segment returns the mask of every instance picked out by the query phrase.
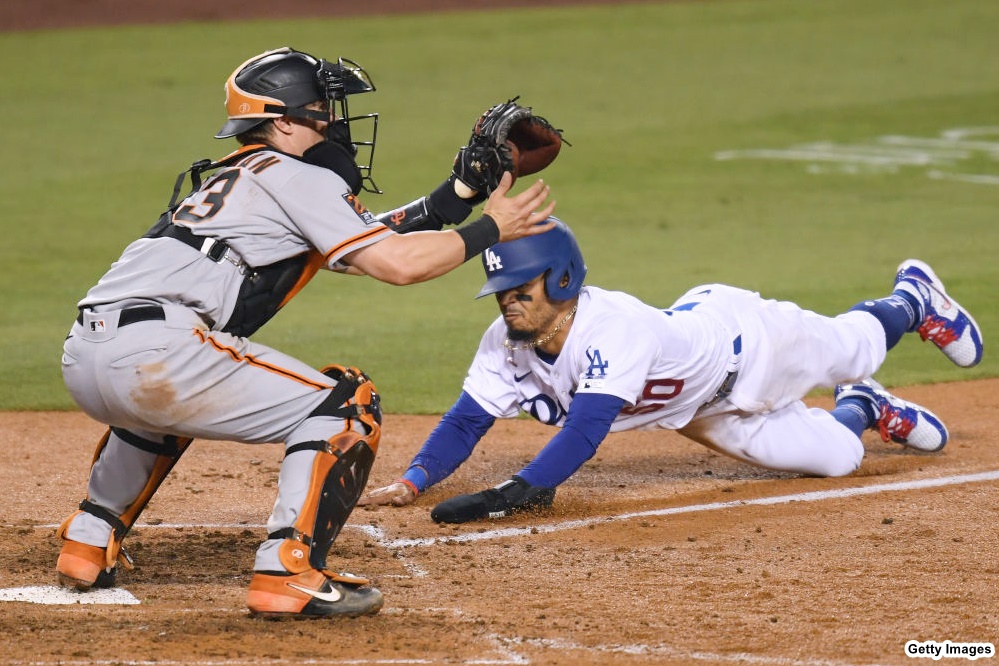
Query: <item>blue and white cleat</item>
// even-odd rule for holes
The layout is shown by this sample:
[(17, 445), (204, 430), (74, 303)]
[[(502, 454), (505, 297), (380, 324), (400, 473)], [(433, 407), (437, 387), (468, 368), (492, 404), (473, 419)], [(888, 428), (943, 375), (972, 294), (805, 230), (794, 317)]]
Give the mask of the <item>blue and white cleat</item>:
[(877, 382), (870, 378), (858, 383), (838, 385), (835, 389), (834, 395), (837, 405), (843, 400), (849, 398), (865, 400), (873, 405), (876, 421), (870, 428), (878, 431), (883, 441), (892, 441), (917, 450), (931, 452), (941, 450), (948, 441), (949, 435), (945, 426), (938, 417), (926, 408), (893, 395)]
[(917, 298), (923, 305), (920, 321), (916, 329), (923, 340), (930, 340), (955, 364), (962, 367), (972, 367), (980, 362), (983, 352), (983, 341), (981, 329), (969, 313), (947, 294), (942, 282), (927, 264), (915, 259), (907, 259), (899, 266), (895, 281), (895, 290), (905, 292)]

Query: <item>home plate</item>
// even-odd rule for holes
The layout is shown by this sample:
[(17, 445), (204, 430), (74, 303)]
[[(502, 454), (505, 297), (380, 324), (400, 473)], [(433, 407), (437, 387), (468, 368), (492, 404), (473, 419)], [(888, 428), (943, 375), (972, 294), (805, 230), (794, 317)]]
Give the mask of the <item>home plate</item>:
[(56, 605), (87, 604), (122, 605), (134, 605), (142, 603), (127, 590), (117, 588), (99, 589), (86, 592), (79, 592), (56, 586), (34, 586), (30, 587), (10, 588), (0, 589), (0, 601), (16, 601), (41, 604)]

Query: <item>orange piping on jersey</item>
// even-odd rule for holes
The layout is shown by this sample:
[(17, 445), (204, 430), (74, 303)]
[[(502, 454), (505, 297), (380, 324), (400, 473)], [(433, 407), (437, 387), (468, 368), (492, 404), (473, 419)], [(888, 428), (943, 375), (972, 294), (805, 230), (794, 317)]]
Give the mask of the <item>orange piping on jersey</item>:
[(221, 343), (211, 336), (199, 329), (194, 329), (194, 333), (202, 343), (207, 343), (220, 352), (227, 354), (237, 363), (242, 362), (285, 377), (320, 390), (325, 390), (331, 388), (329, 385), (316, 382), (286, 369), (264, 362), (249, 354), (243, 354), (231, 347)]
[(387, 227), (383, 225), (353, 237), (341, 243), (333, 248), (324, 255), (324, 259), (327, 263), (332, 257), (342, 253), (345, 254), (349, 252), (352, 245), (356, 245), (377, 235), (381, 235), (387, 233), (394, 233)]
[(324, 256), (316, 250), (309, 250), (307, 261), (298, 280), (280, 303), (279, 308), (281, 308), (291, 300), (315, 275), (324, 262)]
[(216, 164), (228, 164), (231, 160), (235, 161), (235, 159), (246, 153), (255, 152), (265, 149), (270, 149), (270, 146), (262, 143), (252, 143), (245, 146), (241, 146), (216, 162)]

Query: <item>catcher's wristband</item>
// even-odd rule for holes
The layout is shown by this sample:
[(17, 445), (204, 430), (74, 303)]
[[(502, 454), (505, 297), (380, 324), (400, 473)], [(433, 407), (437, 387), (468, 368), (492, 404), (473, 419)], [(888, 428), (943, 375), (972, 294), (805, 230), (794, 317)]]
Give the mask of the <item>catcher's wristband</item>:
[(453, 177), (446, 180), (427, 197), (428, 212), (435, 220), (439, 220), (443, 224), (450, 224), (457, 225), (464, 221), (472, 212), (472, 206), (470, 202), (459, 197), (453, 186)]
[(499, 241), (500, 235), (498, 224), (488, 215), (484, 215), (474, 221), (457, 228), (456, 231), (465, 243), (465, 255), (464, 262), (478, 255)]

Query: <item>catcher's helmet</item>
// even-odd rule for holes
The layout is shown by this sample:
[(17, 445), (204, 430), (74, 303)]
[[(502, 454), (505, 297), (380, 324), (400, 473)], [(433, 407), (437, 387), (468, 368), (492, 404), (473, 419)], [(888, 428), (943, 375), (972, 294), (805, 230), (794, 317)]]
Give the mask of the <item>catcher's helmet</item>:
[(541, 223), (556, 222), (556, 226), (544, 233), (497, 244), (482, 253), (482, 262), (488, 279), (476, 298), (518, 287), (545, 273), (546, 292), (551, 299), (566, 300), (576, 296), (581, 289), (587, 270), (580, 248), (572, 232), (564, 222), (553, 216)]
[(215, 138), (228, 138), (249, 130), (269, 119), (288, 115), (329, 121), (328, 115), (321, 112), (304, 109), (306, 105), (318, 101), (344, 101), (347, 95), (373, 91), (374, 87), (364, 70), (351, 61), (342, 59), (335, 63), (317, 59), (309, 54), (284, 47), (254, 56), (236, 68), (227, 80), (225, 86), (228, 119)]
[[(344, 58), (332, 62), (286, 47), (257, 54), (232, 71), (225, 84), (227, 121), (214, 137), (219, 139), (232, 137), (256, 127), (273, 118), (291, 116), (329, 122), (329, 112), (306, 109), (306, 105), (323, 100), (336, 115), (336, 121), (328, 125), (327, 138), (345, 145), (355, 156), (359, 146), (367, 147), (367, 164), (357, 164), (369, 182), (377, 131), (378, 113), (351, 117), (348, 110), (347, 96), (374, 91), (375, 87), (366, 71), (355, 62)], [(360, 141), (352, 138), (350, 122), (371, 119), (370, 140)]]

